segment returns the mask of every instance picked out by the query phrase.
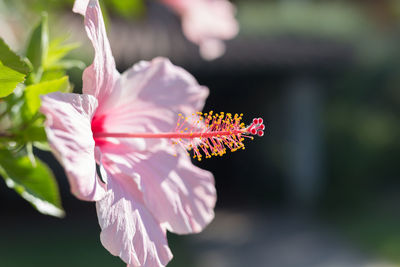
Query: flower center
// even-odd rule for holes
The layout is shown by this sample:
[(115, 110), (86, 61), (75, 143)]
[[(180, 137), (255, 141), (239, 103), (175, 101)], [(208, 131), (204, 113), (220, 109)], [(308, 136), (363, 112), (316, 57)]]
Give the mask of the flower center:
[(101, 117), (94, 116), (92, 119), (91, 124), (91, 128), (96, 146), (100, 146), (106, 143), (106, 140), (103, 138), (97, 138), (97, 133), (101, 133), (104, 132), (104, 127), (103, 127), (105, 119), (105, 116), (99, 116)]
[(190, 117), (185, 117), (181, 114), (178, 115), (178, 119), (175, 130), (171, 132), (157, 133), (118, 133), (104, 132), (102, 125), (104, 119), (100, 119), (94, 118), (92, 122), (92, 129), (96, 144), (106, 137), (123, 138), (163, 138), (170, 139), (173, 145), (179, 145), (189, 151), (193, 150), (194, 154), (193, 157), (201, 161), (203, 153), (207, 159), (213, 156), (221, 156), (225, 154), (228, 148), (232, 152), (245, 148), (243, 142), (245, 138), (253, 139), (253, 135), (263, 136), (265, 127), (262, 118), (254, 118), (250, 126), (246, 126), (241, 122), (243, 114), (237, 114), (233, 115), (229, 113), (226, 114), (222, 112), (218, 114), (214, 114), (211, 110), (209, 113), (204, 113), (198, 112)]

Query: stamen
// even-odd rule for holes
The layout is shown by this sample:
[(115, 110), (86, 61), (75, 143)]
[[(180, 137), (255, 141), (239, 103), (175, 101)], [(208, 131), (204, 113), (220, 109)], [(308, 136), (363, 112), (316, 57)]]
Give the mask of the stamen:
[(204, 113), (198, 112), (190, 117), (184, 117), (182, 114), (178, 114), (178, 118), (174, 132), (158, 133), (116, 133), (94, 132), (93, 134), (95, 139), (108, 137), (123, 138), (166, 138), (171, 140), (173, 145), (179, 145), (189, 151), (193, 150), (193, 157), (201, 161), (203, 155), (207, 158), (214, 156), (221, 156), (225, 154), (228, 148), (232, 152), (245, 148), (243, 141), (247, 138), (254, 139), (251, 135), (263, 136), (265, 127), (262, 118), (254, 118), (250, 126), (245, 126), (242, 120), (243, 114), (219, 113), (214, 114), (212, 110), (208, 113)]

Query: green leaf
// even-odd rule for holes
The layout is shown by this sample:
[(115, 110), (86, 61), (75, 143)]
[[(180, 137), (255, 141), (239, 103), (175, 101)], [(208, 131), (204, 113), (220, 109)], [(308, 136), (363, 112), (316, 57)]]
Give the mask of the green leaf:
[(29, 65), (10, 49), (6, 43), (0, 38), (0, 98), (5, 97), (11, 94), (14, 90), (18, 84), (24, 81), (26, 76), (30, 70)]
[(25, 89), (26, 105), (31, 114), (35, 114), (39, 110), (40, 106), (40, 95), (46, 94), (57, 91), (66, 92), (69, 90), (70, 85), (68, 80), (68, 76), (65, 76), (60, 79), (42, 82), (40, 83), (28, 86)]
[(33, 125), (29, 127), (25, 129), (25, 130), (22, 137), (25, 142), (46, 142), (47, 140), (47, 138), (45, 130), (43, 126), (43, 125)]
[(18, 84), (24, 81), (25, 79), (25, 74), (17, 71), (4, 65), (1, 61), (0, 64), (0, 98), (5, 97), (12, 93)]
[(29, 66), (26, 61), (25, 61), (10, 49), (6, 43), (0, 37), (0, 61), (6, 66), (20, 73), (27, 75), (31, 70)]
[(66, 69), (77, 68), (82, 70), (86, 67), (85, 63), (79, 60), (67, 59), (58, 61), (55, 63), (50, 67), (48, 69), (52, 70), (53, 69)]
[(22, 114), (22, 110), (24, 103), (23, 91), (25, 87), (24, 87), (23, 83), (19, 83), (15, 89), (13, 93), (2, 99), (2, 104), (4, 105), (5, 111), (2, 116), (2, 117), (7, 119), (4, 125), (0, 124), (0, 125), (5, 126), (3, 130), (7, 131), (18, 128), (24, 122)]
[(59, 79), (65, 76), (66, 76), (66, 71), (62, 69), (55, 69), (51, 70), (49, 69), (45, 71), (44, 71), (41, 78), (41, 82), (46, 82)]
[(35, 157), (36, 167), (32, 166), (30, 159), (26, 156), (15, 157), (10, 151), (4, 150), (0, 150), (0, 174), (5, 180), (7, 185), (12, 188), (26, 200), (29, 202), (41, 213), (58, 217), (63, 217), (65, 214), (61, 205), (60, 197), (57, 183), (50, 169), (42, 161)]
[(49, 44), (48, 18), (47, 14), (43, 12), (42, 18), (38, 25), (34, 29), (31, 36), (28, 46), (27, 51), (27, 57), (31, 62), (33, 67), (36, 74), (42, 71), (43, 64), (47, 56)]
[(44, 63), (44, 67), (45, 69), (54, 68), (54, 64), (55, 65), (71, 51), (79, 47), (80, 45), (79, 43), (61, 44), (65, 41), (65, 37), (61, 38), (58, 38), (51, 41), (49, 47), (47, 56), (45, 59)]

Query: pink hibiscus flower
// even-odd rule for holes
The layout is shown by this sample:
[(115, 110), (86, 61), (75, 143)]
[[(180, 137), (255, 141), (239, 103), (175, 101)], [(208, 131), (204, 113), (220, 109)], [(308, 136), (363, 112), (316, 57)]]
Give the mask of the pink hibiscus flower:
[[(242, 139), (252, 134), (262, 135), (264, 128), (261, 119), (256, 119), (247, 128), (240, 121), (242, 116), (226, 114), (200, 114), (209, 90), (199, 85), (189, 73), (173, 64), (167, 59), (157, 58), (149, 62), (140, 62), (122, 74), (116, 70), (98, 1), (91, 0), (86, 8), (85, 27), (95, 51), (94, 63), (83, 72), (83, 94), (55, 93), (42, 96), (41, 112), (46, 115), (46, 133), (53, 152), (64, 168), (73, 194), (79, 199), (96, 202), (97, 215), (101, 229), (101, 242), (110, 253), (119, 257), (130, 266), (164, 266), (173, 258), (166, 240), (166, 231), (183, 234), (200, 232), (213, 218), (216, 199), (213, 175), (193, 165), (186, 151), (179, 146), (194, 150), (194, 155), (201, 160), (201, 153), (207, 156), (224, 154), (226, 149), (236, 150), (243, 147)], [(96, 170), (96, 163), (100, 168), (100, 176)], [(176, 123), (177, 113), (180, 117)]]
[(161, 0), (166, 4), (172, 8), (177, 13), (181, 16), (183, 32), (190, 41), (199, 45), (201, 54), (204, 59), (211, 60), (221, 56), (225, 51), (225, 45), (223, 40), (228, 40), (234, 38), (237, 34), (239, 30), (238, 23), (235, 18), (235, 7), (227, 0)]
[[(223, 41), (232, 39), (238, 34), (239, 28), (238, 22), (235, 18), (235, 7), (227, 0), (160, 0), (181, 16), (183, 31), (188, 40), (200, 46), (200, 53), (205, 60), (212, 60), (219, 57), (225, 53), (225, 45)], [(89, 0), (76, 0), (74, 6), (73, 11), (84, 15), (87, 4)]]

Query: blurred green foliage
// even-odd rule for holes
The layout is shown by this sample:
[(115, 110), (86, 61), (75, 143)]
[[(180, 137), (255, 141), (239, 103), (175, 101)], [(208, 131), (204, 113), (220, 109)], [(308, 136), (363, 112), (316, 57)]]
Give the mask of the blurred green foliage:
[(26, 54), (27, 57), (32, 64), (33, 70), (30, 76), (32, 80), (31, 83), (36, 83), (41, 80), (41, 76), (43, 72), (43, 64), (48, 53), (49, 38), (48, 19), (47, 15), (48, 14), (44, 13), (40, 22), (35, 28), (31, 35)]
[[(28, 1), (20, 0), (2, 0), (9, 6), (11, 6), (15, 9), (29, 11), (29, 13), (39, 13), (43, 11), (47, 11), (58, 12), (62, 10), (67, 10), (71, 11), (74, 1), (75, 0), (32, 0)], [(123, 17), (127, 19), (132, 19), (143, 16), (146, 11), (146, 5), (144, 0), (128, 0), (124, 1), (118, 0), (100, 0), (99, 2), (106, 13), (111, 13), (115, 15)]]
[(104, 4), (106, 8), (107, 8), (114, 13), (120, 15), (125, 18), (132, 18), (140, 16), (142, 16), (146, 10), (145, 4), (144, 1), (140, 0), (131, 0), (127, 1), (113, 0), (104, 0)]
[(47, 13), (43, 13), (40, 21), (33, 30), (26, 49), (26, 57), (21, 57), (15, 53), (0, 39), (0, 123), (0, 174), (5, 180), (7, 185), (32, 204), (39, 212), (59, 217), (64, 215), (59, 194), (58, 186), (51, 170), (33, 154), (33, 147), (49, 150), (44, 126), (44, 116), (39, 112), (40, 104), (40, 95), (58, 91), (63, 92), (69, 92), (73, 90), (65, 70), (74, 67), (84, 68), (84, 64), (78, 60), (64, 60), (67, 53), (76, 48), (78, 44), (63, 44), (66, 38), (56, 39), (50, 42)]

